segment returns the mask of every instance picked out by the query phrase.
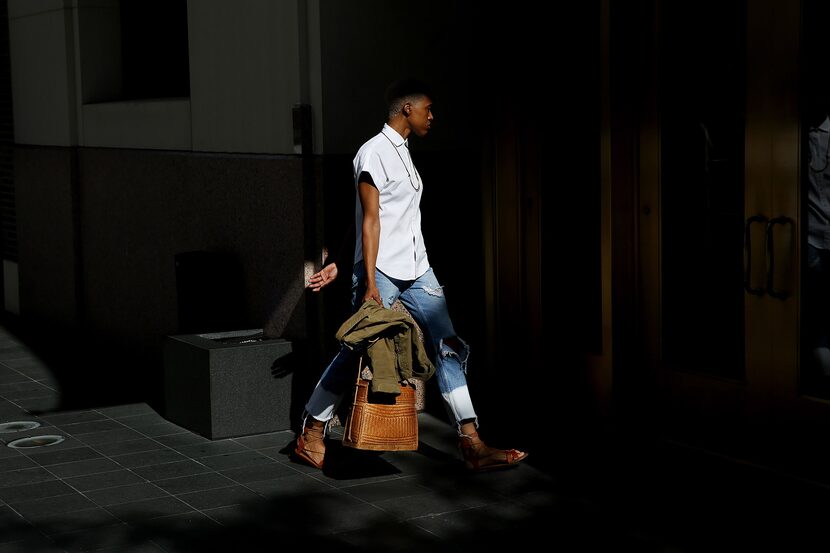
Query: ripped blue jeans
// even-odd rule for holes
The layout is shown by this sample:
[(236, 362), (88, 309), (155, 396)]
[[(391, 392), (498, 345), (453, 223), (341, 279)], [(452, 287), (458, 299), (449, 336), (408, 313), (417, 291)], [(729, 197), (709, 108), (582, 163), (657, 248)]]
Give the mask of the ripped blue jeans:
[[(413, 281), (404, 281), (392, 278), (376, 269), (376, 282), (384, 307), (389, 308), (398, 298), (418, 324), (424, 334), (426, 351), (435, 366), (439, 389), (449, 413), (460, 429), (460, 421), (472, 420), (478, 423), (467, 386), (466, 367), (469, 355), (469, 346), (456, 335), (449, 316), (443, 290), (430, 267), (425, 273)], [(357, 352), (342, 346), (338, 353), (325, 370), (305, 407), (305, 412), (320, 421), (329, 421), (333, 416), (343, 396), (350, 388), (356, 377)], [(364, 262), (355, 264), (352, 276), (352, 311), (359, 309), (366, 291)], [(463, 351), (457, 352), (443, 341), (454, 336)]]

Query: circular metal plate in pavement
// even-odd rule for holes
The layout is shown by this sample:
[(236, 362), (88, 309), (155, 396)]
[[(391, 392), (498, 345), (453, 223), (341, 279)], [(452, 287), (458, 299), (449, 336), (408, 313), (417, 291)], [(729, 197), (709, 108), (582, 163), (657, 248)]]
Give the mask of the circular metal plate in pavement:
[(8, 443), (8, 447), (24, 449), (51, 446), (61, 443), (65, 439), (63, 436), (55, 435), (43, 435), (41, 436), (34, 436), (18, 439)]
[(13, 422), (0, 423), (0, 433), (11, 433), (35, 429), (42, 425), (38, 422), (32, 421), (11, 421)]

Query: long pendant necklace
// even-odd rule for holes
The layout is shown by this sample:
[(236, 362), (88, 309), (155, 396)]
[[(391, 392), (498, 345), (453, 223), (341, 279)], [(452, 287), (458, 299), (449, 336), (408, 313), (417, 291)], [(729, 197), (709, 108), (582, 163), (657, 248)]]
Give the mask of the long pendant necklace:
[[(416, 174), (416, 177), (419, 181), (417, 188), (412, 180), (412, 176), (401, 155), (398, 151), (398, 147), (394, 143), (385, 133), (381, 133), (389, 141), (399, 158), (407, 173), (411, 185), (415, 191), (419, 191), (421, 185), (419, 176), (415, 170), (413, 162), (412, 166), (413, 170)], [(411, 161), (411, 155), (410, 158)]]

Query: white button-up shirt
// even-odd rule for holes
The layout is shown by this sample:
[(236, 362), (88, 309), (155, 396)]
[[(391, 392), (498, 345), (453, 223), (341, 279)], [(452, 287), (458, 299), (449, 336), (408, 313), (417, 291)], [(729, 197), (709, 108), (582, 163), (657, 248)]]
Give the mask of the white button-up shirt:
[[(359, 177), (364, 171), (370, 175), (379, 192), (380, 236), (376, 268), (388, 276), (402, 280), (415, 280), (430, 269), (421, 229), (420, 201), (423, 191), (422, 182), (409, 154), (408, 142), (386, 123), (381, 132), (366, 142), (358, 151), (353, 161), (355, 188), (359, 185)], [(356, 240), (354, 262), (363, 261), (362, 238), (363, 211), (360, 196), (356, 193), (355, 216)]]

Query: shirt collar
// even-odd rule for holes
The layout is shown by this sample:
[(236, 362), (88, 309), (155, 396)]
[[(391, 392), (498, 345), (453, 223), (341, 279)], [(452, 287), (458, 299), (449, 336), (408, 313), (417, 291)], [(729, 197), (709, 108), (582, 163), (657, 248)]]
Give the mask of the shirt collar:
[(830, 132), (830, 116), (827, 116), (823, 121), (816, 129), (820, 130), (824, 132)]
[(399, 133), (386, 123), (385, 123), (381, 132), (388, 138), (389, 138), (396, 147), (400, 147), (403, 145), (407, 145), (408, 139), (404, 139)]

